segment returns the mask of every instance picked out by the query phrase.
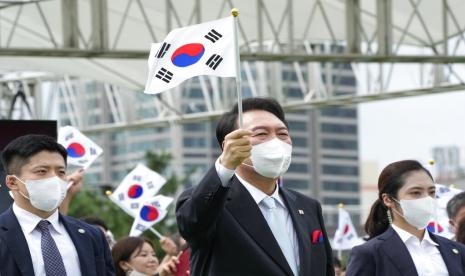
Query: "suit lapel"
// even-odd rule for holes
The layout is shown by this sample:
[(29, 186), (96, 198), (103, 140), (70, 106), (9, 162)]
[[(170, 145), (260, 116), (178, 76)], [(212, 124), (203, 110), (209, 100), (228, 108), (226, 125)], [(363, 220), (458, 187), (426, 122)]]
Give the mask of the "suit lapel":
[(227, 209), (238, 222), (245, 230), (270, 257), (285, 271), (287, 275), (293, 275), (292, 271), (285, 258), (265, 219), (262, 214), (258, 206), (249, 193), (235, 176), (231, 184), (231, 189), (226, 206)]
[(445, 263), (450, 276), (456, 276), (462, 275), (461, 264), (461, 256), (457, 247), (455, 247), (452, 245), (444, 242), (440, 239), (438, 239), (435, 235), (430, 233), (431, 238), (437, 243), (439, 244), (438, 249)]
[(293, 226), (296, 232), (298, 240), (299, 251), (300, 273), (302, 275), (313, 275), (311, 272), (311, 266), (308, 260), (311, 260), (311, 249), (310, 247), (311, 243), (310, 236), (308, 232), (310, 231), (304, 221), (296, 211), (303, 208), (299, 206), (296, 200), (296, 196), (289, 192), (284, 188), (280, 187), (280, 194), (284, 200), (287, 207), (292, 220)]
[(83, 275), (94, 275), (96, 270), (95, 263), (93, 259), (94, 255), (93, 253), (94, 251), (92, 241), (90, 235), (87, 230), (82, 228), (67, 217), (60, 214), (60, 219), (67, 231), (74, 244), (79, 258), (81, 273)]
[(390, 226), (387, 231), (377, 238), (385, 241), (381, 246), (381, 248), (391, 260), (394, 266), (396, 266), (401, 273), (406, 276), (411, 276), (418, 275), (413, 261), (407, 248), (395, 231)]
[(34, 275), (33, 266), (30, 253), (27, 242), (20, 225), (11, 207), (10, 207), (3, 216), (3, 220), (0, 224), (0, 235), (2, 235), (4, 241), (7, 245), (11, 254), (16, 262), (18, 267), (23, 275)]

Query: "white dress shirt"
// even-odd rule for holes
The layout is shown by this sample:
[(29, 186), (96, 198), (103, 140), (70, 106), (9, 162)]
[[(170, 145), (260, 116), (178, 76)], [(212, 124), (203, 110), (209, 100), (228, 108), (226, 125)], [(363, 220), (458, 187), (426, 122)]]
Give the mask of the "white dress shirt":
[[(279, 185), (276, 185), (276, 188), (271, 197), (275, 199), (279, 204), (276, 204), (277, 210), (280, 216), (284, 217), (286, 231), (291, 238), (292, 246), (294, 250), (294, 256), (296, 256), (296, 262), (299, 270), (300, 270), (299, 251), (299, 247), (298, 242), (297, 235), (293, 226), (293, 223), (288, 210), (282, 198), (279, 194)], [(250, 194), (258, 206), (264, 217), (265, 217), (266, 211), (265, 207), (259, 204), (265, 197), (269, 196), (251, 184), (246, 181), (236, 174), (236, 176), (240, 182), (246, 189)], [(229, 185), (229, 181), (232, 177), (236, 171), (228, 169), (219, 163), (219, 158), (215, 163), (215, 168), (222, 184), (225, 188)]]
[(393, 224), (391, 224), (392, 228), (394, 229), (406, 246), (413, 260), (417, 272), (419, 276), (449, 276), (448, 270), (440, 252), (437, 247), (440, 246), (431, 239), (430, 233), (426, 230), (425, 230), (423, 238), (421, 241), (415, 236)]
[[(29, 249), (32, 261), (35, 276), (46, 276), (45, 271), (41, 247), (41, 232), (36, 227), (38, 223), (42, 220), (42, 218), (21, 208), (14, 203), (12, 208), (14, 213), (17, 218), (27, 242)], [(62, 257), (66, 272), (68, 276), (80, 276), (81, 274), (79, 259), (75, 246), (64, 226), (59, 220), (58, 209), (47, 219), (51, 223), (50, 233), (55, 242)]]

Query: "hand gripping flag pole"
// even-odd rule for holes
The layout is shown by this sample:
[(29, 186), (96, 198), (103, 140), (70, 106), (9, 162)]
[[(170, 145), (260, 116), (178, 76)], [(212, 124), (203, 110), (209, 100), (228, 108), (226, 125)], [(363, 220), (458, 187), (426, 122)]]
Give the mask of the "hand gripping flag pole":
[(241, 78), (240, 59), (240, 55), (238, 39), (238, 20), (239, 12), (237, 8), (233, 8), (231, 11), (231, 14), (234, 18), (234, 41), (236, 60), (236, 85), (238, 104), (239, 129), (240, 127), (241, 129), (243, 125), (242, 110), (242, 95)]

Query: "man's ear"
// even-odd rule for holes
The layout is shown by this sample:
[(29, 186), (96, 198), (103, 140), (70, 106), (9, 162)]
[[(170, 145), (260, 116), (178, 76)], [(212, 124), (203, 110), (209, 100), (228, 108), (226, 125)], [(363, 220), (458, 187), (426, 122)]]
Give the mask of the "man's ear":
[(11, 190), (19, 190), (18, 183), (19, 182), (15, 176), (11, 175), (7, 175), (5, 179), (5, 183), (7, 187)]

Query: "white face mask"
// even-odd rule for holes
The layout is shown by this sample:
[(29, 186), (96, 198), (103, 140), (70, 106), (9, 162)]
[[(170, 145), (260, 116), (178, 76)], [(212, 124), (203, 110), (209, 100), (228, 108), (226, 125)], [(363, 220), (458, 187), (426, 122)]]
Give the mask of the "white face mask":
[(291, 161), (292, 150), (292, 146), (282, 141), (277, 138), (272, 139), (272, 140), (253, 146), (251, 152), (251, 158), (253, 165), (255, 171), (261, 175), (266, 177), (275, 179), (284, 174), (288, 169), (290, 165)]
[(126, 274), (129, 276), (149, 276), (149, 275), (142, 273), (136, 270), (132, 270), (130, 271), (128, 271), (130, 272)]
[(407, 222), (419, 230), (426, 228), (429, 222), (434, 218), (435, 212), (435, 205), (436, 203), (434, 198), (428, 196), (418, 199), (404, 200), (403, 198), (399, 203), (403, 211), (403, 215), (395, 211), (400, 215), (405, 218)]
[(15, 176), (16, 180), (17, 179), (25, 185), (29, 195), (29, 197), (25, 196), (19, 190), (19, 193), (30, 201), (31, 205), (37, 209), (44, 211), (49, 212), (59, 207), (66, 195), (67, 189), (67, 182), (63, 180), (56, 176), (50, 178), (33, 180), (27, 180), (24, 183), (22, 180)]
[(131, 269), (132, 270), (128, 270), (126, 274), (128, 276), (151, 276), (144, 273), (140, 272), (136, 270), (130, 265), (128, 263), (128, 265)]

